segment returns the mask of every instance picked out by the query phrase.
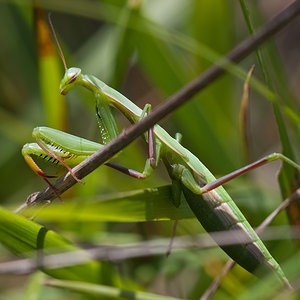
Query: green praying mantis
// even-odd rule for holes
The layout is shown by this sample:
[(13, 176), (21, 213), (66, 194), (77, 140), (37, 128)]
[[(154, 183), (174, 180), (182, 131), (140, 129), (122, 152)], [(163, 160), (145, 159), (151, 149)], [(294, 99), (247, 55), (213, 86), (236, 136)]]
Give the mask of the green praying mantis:
[[(187, 149), (181, 145), (181, 135), (177, 133), (176, 138), (171, 137), (162, 127), (156, 125), (142, 136), (149, 147), (149, 155), (142, 173), (106, 162), (108, 166), (136, 178), (143, 179), (149, 177), (157, 166), (161, 158), (166, 167), (172, 181), (172, 192), (173, 202), (176, 207), (180, 204), (180, 198), (182, 191), (191, 209), (207, 232), (212, 232), (228, 230), (236, 237), (236, 245), (219, 246), (236, 262), (251, 273), (258, 271), (259, 276), (273, 272), (282, 283), (291, 288), (289, 283), (280, 266), (272, 256), (222, 185), (232, 179), (269, 162), (280, 159), (300, 170), (300, 166), (280, 153), (273, 153), (253, 163), (235, 171), (217, 180), (198, 158)], [(91, 91), (95, 97), (97, 110), (98, 121), (104, 144), (110, 141), (119, 134), (115, 119), (111, 111), (111, 106), (119, 111), (132, 123), (136, 123), (151, 111), (151, 107), (148, 103), (143, 110), (123, 95), (92, 75), (82, 74), (81, 69), (73, 67), (68, 69), (59, 46), (58, 45), (65, 67), (65, 74), (60, 85), (60, 93), (64, 95), (77, 86), (81, 86)], [(53, 163), (65, 166), (73, 175), (76, 180), (80, 182), (74, 175), (70, 169), (104, 146), (100, 144), (53, 129), (45, 127), (34, 128), (33, 136), (37, 142), (24, 145), (22, 153), (28, 165), (52, 187), (48, 179), (50, 176), (46, 175), (33, 160), (32, 156), (38, 156)]]

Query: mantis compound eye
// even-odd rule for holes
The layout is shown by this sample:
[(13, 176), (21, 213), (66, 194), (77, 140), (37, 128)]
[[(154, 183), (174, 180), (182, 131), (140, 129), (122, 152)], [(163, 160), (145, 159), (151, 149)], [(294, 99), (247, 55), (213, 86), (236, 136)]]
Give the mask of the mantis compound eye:
[(60, 85), (60, 93), (63, 95), (65, 95), (72, 89), (77, 78), (80, 77), (81, 71), (81, 69), (73, 67), (68, 69), (67, 69), (63, 78)]
[(68, 84), (70, 84), (74, 82), (78, 76), (78, 74), (74, 74), (70, 79), (68, 82)]

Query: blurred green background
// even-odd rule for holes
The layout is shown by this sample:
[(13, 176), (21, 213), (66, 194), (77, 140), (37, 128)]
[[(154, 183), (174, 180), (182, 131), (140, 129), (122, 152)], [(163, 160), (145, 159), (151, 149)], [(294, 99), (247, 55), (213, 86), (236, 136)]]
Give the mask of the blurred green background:
[[(21, 154), (22, 145), (33, 140), (30, 134), (35, 126), (48, 126), (96, 141), (100, 141), (93, 98), (86, 90), (77, 88), (65, 97), (59, 96), (59, 84), (64, 72), (63, 65), (54, 46), (48, 43), (47, 20), (43, 21), (49, 11), (68, 66), (81, 67), (83, 73), (94, 75), (125, 95), (140, 107), (148, 103), (155, 107), (213, 64), (210, 57), (216, 53), (222, 56), (249, 35), (239, 2), (215, 0), (211, 1), (184, 0), (118, 1), (35, 1), (36, 7), (29, 1), (0, 1), (0, 196), (1, 205), (10, 209), (24, 202), (29, 194), (43, 189), (46, 185), (26, 164)], [(224, 76), (165, 120), (160, 123), (173, 137), (177, 131), (183, 134), (183, 145), (200, 158), (217, 177), (223, 175), (267, 154), (281, 150), (277, 127), (270, 102), (250, 87), (247, 133), (249, 137), (246, 152), (243, 135), (239, 128), (239, 117), (244, 80), (230, 74)], [(205, 270), (205, 260), (225, 259), (225, 255), (218, 249), (210, 251), (190, 253), (184, 257), (177, 256), (167, 263), (159, 259), (129, 264), (127, 272), (137, 281), (165, 294), (196, 299), (208, 285), (210, 272)], [(280, 95), (282, 102), (297, 114), (299, 110), (299, 21), (289, 25), (264, 47), (266, 63), (275, 91)], [(227, 184), (228, 190), (253, 226), (257, 226), (281, 201), (276, 179), (279, 163), (274, 163)], [(170, 180), (164, 168), (160, 166), (149, 179), (141, 182), (117, 173), (103, 166), (85, 179), (86, 185), (75, 187), (63, 197), (65, 201), (69, 199), (121, 192), (169, 184)], [(91, 222), (87, 224), (55, 223), (47, 225), (80, 242), (98, 243), (104, 235), (107, 239), (111, 232), (127, 234), (130, 241), (130, 231), (145, 239), (159, 235), (169, 237), (172, 225), (166, 223), (106, 225)], [(287, 1), (251, 1), (248, 12), (253, 22), (254, 28), (258, 28), (287, 6)], [(124, 150), (115, 162), (142, 171), (148, 151), (142, 141), (138, 140)], [(263, 80), (254, 52), (239, 65), (246, 72), (255, 64), (254, 77)], [(285, 116), (292, 144), (296, 150), (299, 144), (298, 126)], [(290, 254), (281, 250), (288, 245), (292, 252), (295, 246), (292, 242), (287, 242), (281, 246), (268, 244), (279, 261), (284, 259)], [(179, 227), (179, 234), (195, 233), (200, 229), (197, 222), (186, 221)], [(195, 287), (191, 282), (185, 287), (188, 277), (199, 273), (204, 272), (203, 286)], [(158, 264), (165, 265), (164, 282), (159, 286)], [(116, 112), (119, 129), (129, 126), (128, 122)], [(219, 292), (221, 297), (230, 297), (229, 288), (233, 282)], [(180, 284), (175, 287), (168, 281), (173, 275)], [(278, 224), (288, 223), (283, 213), (278, 219)], [(52, 176), (57, 170), (43, 165)], [(21, 295), (16, 292), (15, 299), (21, 299)], [(184, 265), (186, 274), (180, 270)], [(203, 254), (204, 261), (198, 262)], [(11, 292), (8, 286), (4, 292)]]

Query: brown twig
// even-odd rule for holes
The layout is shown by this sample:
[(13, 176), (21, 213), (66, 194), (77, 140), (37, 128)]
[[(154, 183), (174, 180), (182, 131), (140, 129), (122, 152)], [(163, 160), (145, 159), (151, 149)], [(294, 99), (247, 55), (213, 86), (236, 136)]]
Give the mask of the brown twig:
[(249, 82), (250, 80), (255, 67), (253, 64), (247, 75), (247, 77), (244, 83), (243, 90), (243, 94), (240, 108), (239, 121), (240, 128), (240, 132), (242, 136), (243, 149), (248, 162), (249, 154), (248, 155), (249, 144), (249, 135), (248, 131), (249, 119)]
[[(131, 142), (172, 112), (182, 105), (215, 80), (225, 73), (225, 69), (228, 61), (236, 63), (240, 61), (244, 58), (265, 41), (293, 20), (300, 12), (300, 2), (296, 1), (277, 16), (270, 21), (253, 36), (246, 39), (229, 53), (225, 58), (214, 65), (201, 75), (184, 87), (155, 109), (146, 117), (122, 132), (119, 136), (74, 168), (73, 171), (77, 178), (82, 179), (112, 157), (122, 149), (131, 143)], [(47, 188), (34, 196), (30, 196), (27, 202), (27, 206), (33, 205), (47, 201), (52, 201), (57, 197), (51, 188)], [(55, 189), (60, 195), (76, 183), (75, 179), (68, 173), (61, 177), (53, 183)], [(15, 211), (20, 212), (24, 206), (21, 207)]]
[[(149, 257), (161, 255), (162, 256), (166, 254), (166, 250), (170, 242), (170, 238), (163, 238), (152, 240), (139, 242), (135, 243), (119, 245), (91, 245), (91, 248), (84, 244), (84, 249), (76, 249), (66, 252), (60, 248), (58, 249), (52, 248), (54, 254), (45, 254), (42, 260), (37, 261), (36, 256), (36, 250), (26, 254), (27, 258), (4, 262), (0, 262), (0, 275), (7, 274), (25, 274), (33, 272), (39, 268), (50, 269), (62, 268), (85, 263), (92, 260), (99, 261), (109, 261), (119, 263), (124, 260)], [(228, 231), (218, 231), (220, 232), (205, 233), (194, 236), (185, 236), (175, 237), (173, 242), (172, 254), (180, 251), (206, 249), (213, 248), (219, 245), (223, 246), (234, 245), (240, 242), (250, 242), (243, 233), (238, 232), (233, 236), (232, 232)], [(264, 234), (263, 240), (282, 240), (291, 238), (288, 234), (289, 226), (278, 226), (267, 228), (267, 234)], [(297, 233), (298, 238), (300, 235), (299, 226), (292, 226)], [(218, 244), (213, 240), (218, 239)], [(202, 300), (209, 298), (200, 298)], [(238, 235), (239, 241), (236, 238)]]

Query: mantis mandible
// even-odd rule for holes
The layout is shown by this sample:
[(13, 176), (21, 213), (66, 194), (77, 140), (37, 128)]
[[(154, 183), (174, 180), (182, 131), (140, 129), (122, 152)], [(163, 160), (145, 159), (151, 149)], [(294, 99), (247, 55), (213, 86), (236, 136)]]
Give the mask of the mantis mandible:
[[(168, 134), (162, 127), (156, 125), (144, 135), (144, 139), (149, 145), (149, 157), (146, 161), (145, 167), (142, 173), (114, 165), (107, 161), (108, 165), (122, 172), (141, 179), (149, 177), (162, 158), (172, 181), (172, 193), (174, 205), (178, 206), (180, 202), (180, 196), (182, 191), (190, 207), (195, 215), (207, 232), (230, 230), (233, 235), (238, 232), (237, 245), (220, 246), (229, 256), (244, 268), (252, 273), (258, 270), (260, 275), (272, 272), (287, 286), (292, 288), (279, 265), (269, 252), (222, 185), (232, 179), (269, 162), (280, 159), (300, 170), (300, 166), (280, 153), (273, 153), (251, 164), (222, 177), (217, 180), (198, 158), (181, 145), (181, 137), (178, 133), (175, 139)], [(68, 69), (63, 58), (65, 69), (65, 74), (61, 82), (60, 89), (61, 94), (65, 95), (77, 85), (85, 87), (93, 93), (96, 99), (98, 120), (104, 144), (118, 135), (117, 127), (113, 116), (110, 110), (111, 106), (117, 109), (132, 123), (136, 123), (151, 111), (151, 107), (148, 103), (143, 110), (123, 95), (92, 75), (82, 74), (81, 69), (73, 67)], [(51, 185), (47, 179), (47, 175), (35, 164), (31, 156), (36, 155), (46, 159), (53, 159), (56, 163), (63, 164), (69, 169), (102, 147), (103, 145), (82, 139), (47, 128), (36, 128), (33, 133), (38, 144), (26, 144), (23, 148), (22, 152), (26, 160), (35, 172), (41, 176)]]

